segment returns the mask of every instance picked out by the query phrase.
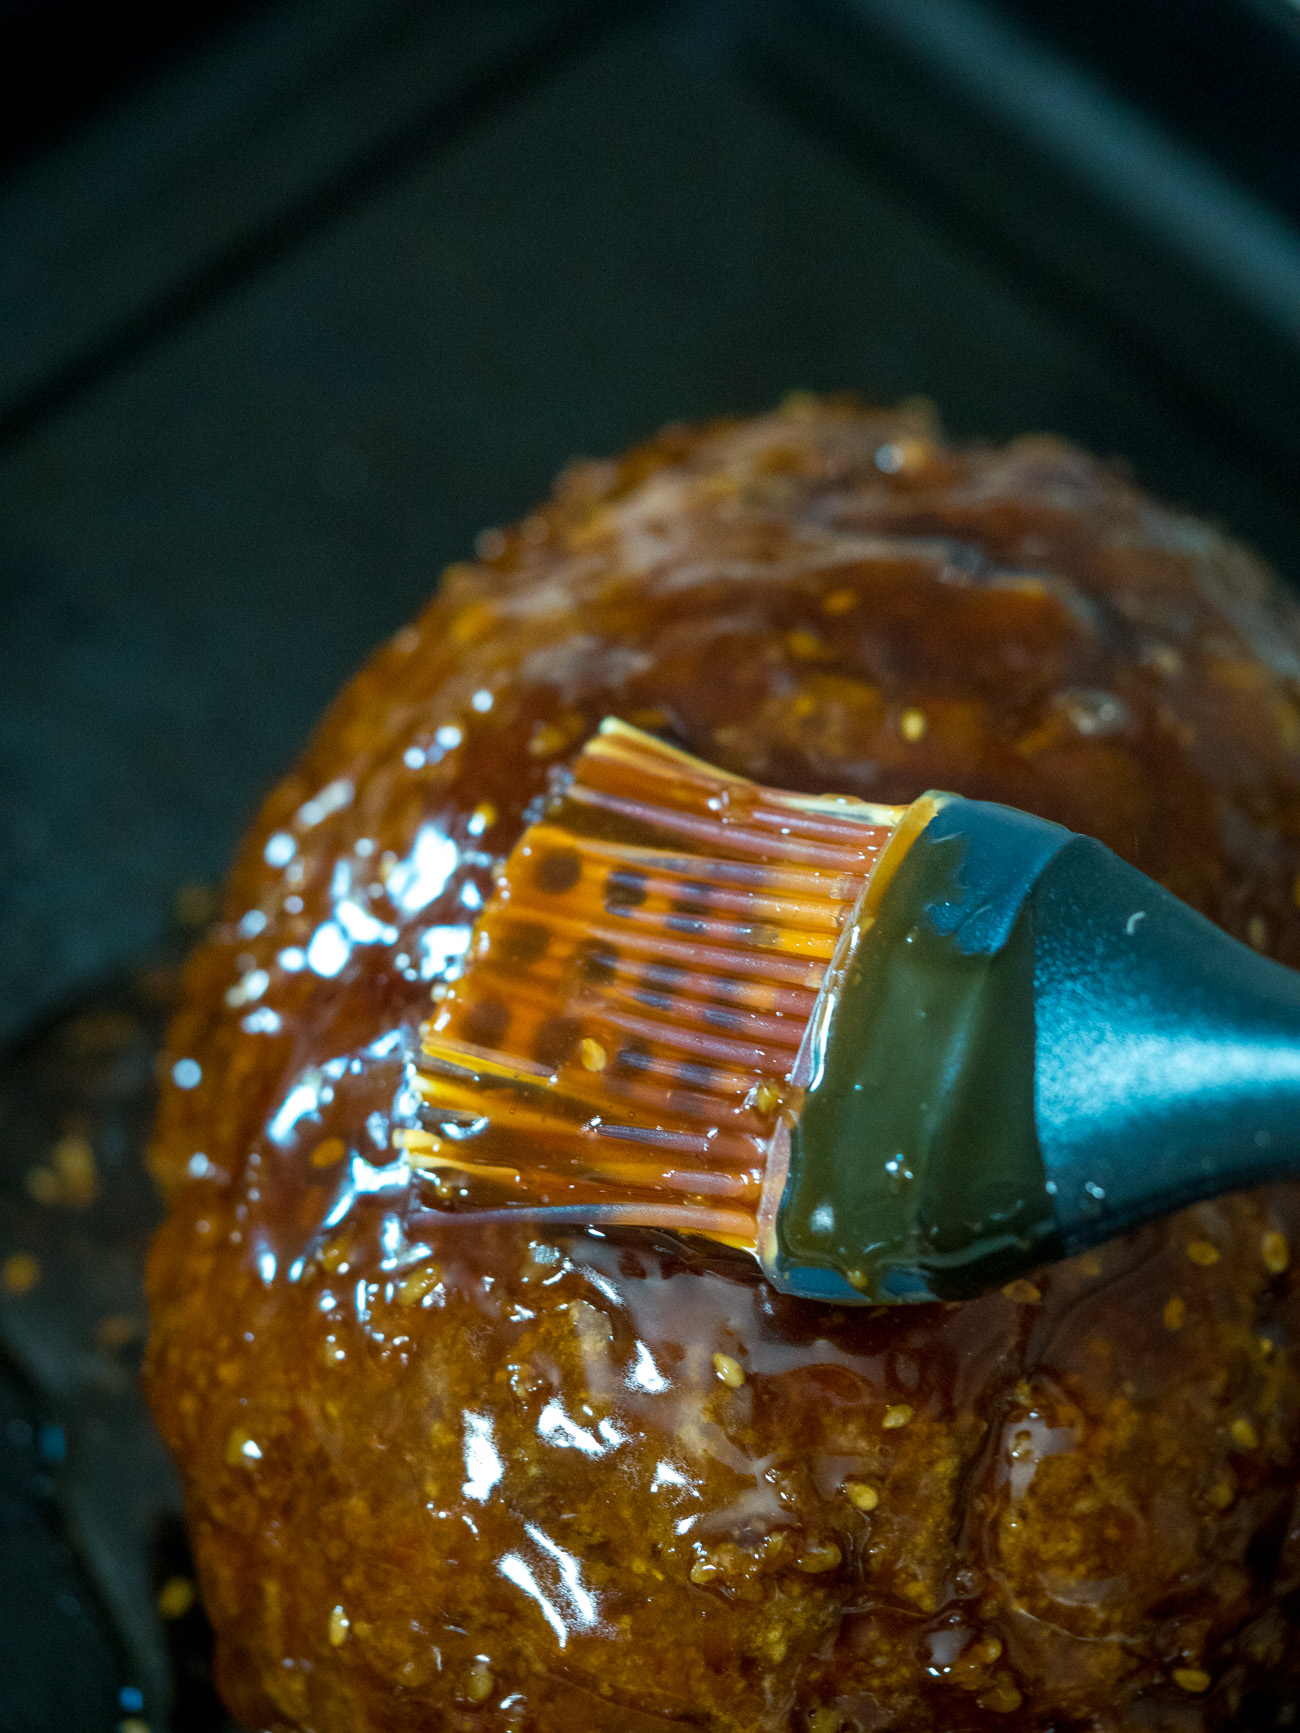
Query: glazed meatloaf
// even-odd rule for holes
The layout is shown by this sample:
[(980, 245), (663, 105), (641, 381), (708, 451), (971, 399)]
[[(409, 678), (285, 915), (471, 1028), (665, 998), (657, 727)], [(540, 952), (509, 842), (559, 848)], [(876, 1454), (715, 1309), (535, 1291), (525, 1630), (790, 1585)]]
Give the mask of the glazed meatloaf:
[(604, 717), (614, 714), (764, 783), (901, 804), (931, 786), (1019, 806), (1094, 835), (1255, 947), (1300, 964), (1300, 632), (1295, 611), (1248, 552), (1055, 438), (954, 447), (921, 406), (891, 412), (802, 396), (764, 417), (670, 430), (620, 460), (572, 467), (549, 503), (445, 574), (437, 596), (347, 687), (248, 835), (169, 1039), (155, 1160), (171, 1209), (151, 1256), (150, 1400), (180, 1470), (224, 1697), (247, 1727), (343, 1733), (594, 1733), (680, 1726), (726, 1733), (1285, 1727), (1300, 1689), (1300, 1293), (1300, 1188), (1275, 1187), (1200, 1207), (964, 1305), (842, 1310), (778, 1297), (744, 1256), (646, 1232), (543, 1231), (524, 1222), (427, 1226), (433, 1179), (410, 1170), (394, 1131), (419, 1124), (418, 1036), (534, 803)]

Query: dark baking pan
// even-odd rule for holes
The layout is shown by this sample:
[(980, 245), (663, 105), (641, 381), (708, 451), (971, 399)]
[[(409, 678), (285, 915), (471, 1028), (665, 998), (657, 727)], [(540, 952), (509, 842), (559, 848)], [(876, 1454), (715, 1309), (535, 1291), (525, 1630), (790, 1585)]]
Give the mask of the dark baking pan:
[[(954, 432), (995, 436), (1048, 427), (1129, 462), (1154, 490), (1228, 523), (1300, 578), (1300, 253), (1294, 120), (1267, 93), (1296, 89), (1300, 52), (1290, 7), (1246, 4), (1073, 8), (951, 0), (705, 0), (685, 5), (533, 0), (303, 0), (266, 7), (27, 163), (0, 192), (0, 1030), (11, 1045), (0, 1075), (0, 1586), (0, 1731), (218, 1725), (172, 1479), (135, 1394), (142, 1328), (139, 1264), (156, 1209), (141, 1163), (156, 1046), (182, 952), (251, 810), (338, 684), (488, 526), (521, 513), (571, 454), (610, 452), (669, 419), (761, 407), (794, 386), (934, 397)], [(1240, 115), (1260, 114), (1246, 148)]]
[(227, 22), (253, 9), (256, 0), (197, 0), (184, 7), (162, 8), (141, 0), (123, 0), (109, 8), (89, 0), (5, 0), (0, 6), (0, 173), (6, 173), (50, 147), (61, 135), (127, 95), (148, 76), (156, 75)]

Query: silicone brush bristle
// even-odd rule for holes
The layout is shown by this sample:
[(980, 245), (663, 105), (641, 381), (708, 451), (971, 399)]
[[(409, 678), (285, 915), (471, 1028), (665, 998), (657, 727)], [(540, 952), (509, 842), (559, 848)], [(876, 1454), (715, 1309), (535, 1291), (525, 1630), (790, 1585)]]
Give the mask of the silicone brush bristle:
[(434, 1178), (443, 1203), (492, 1213), (527, 1206), (533, 1213), (692, 1231), (754, 1250), (766, 1147), (790, 1102), (790, 1073), (836, 944), (902, 811), (838, 797), (803, 797), (768, 789), (710, 766), (624, 723), (609, 720), (581, 751), (569, 780), (516, 845), (472, 936), (465, 967), (425, 1027), (421, 1078), (423, 1128), (398, 1134), (412, 1166)]

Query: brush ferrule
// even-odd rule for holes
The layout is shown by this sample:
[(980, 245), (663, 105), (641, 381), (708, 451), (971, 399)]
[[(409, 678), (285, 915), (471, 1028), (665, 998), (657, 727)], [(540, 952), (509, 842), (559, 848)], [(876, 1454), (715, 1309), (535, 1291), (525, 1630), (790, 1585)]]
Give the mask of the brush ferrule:
[(1028, 1253), (1049, 1257), (1059, 1238), (1034, 1117), (1034, 944), (1027, 902), (1043, 869), (1073, 838), (1065, 829), (1008, 809), (932, 794), (910, 808), (866, 891), (829, 972), (794, 1072), (806, 1091), (799, 1117), (788, 1133), (787, 1177), (763, 1251), (764, 1266), (777, 1286), (808, 1297), (881, 1303), (960, 1296), (987, 1285), (1001, 1267), (1022, 1263)]

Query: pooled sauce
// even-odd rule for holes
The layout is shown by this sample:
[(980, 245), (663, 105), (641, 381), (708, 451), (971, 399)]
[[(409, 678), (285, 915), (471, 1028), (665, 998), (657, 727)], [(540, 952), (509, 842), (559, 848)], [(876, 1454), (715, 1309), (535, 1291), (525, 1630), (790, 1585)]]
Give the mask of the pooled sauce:
[(781, 1299), (741, 1255), (660, 1234), (430, 1221), (431, 1185), (395, 1134), (421, 1128), (420, 1035), (534, 803), (603, 717), (612, 713), (768, 785), (902, 804), (932, 786), (1031, 810), (1098, 837), (1234, 932), (1289, 962), (1300, 960), (1300, 745), (1295, 620), (1245, 554), (1052, 441), (953, 452), (921, 417), (802, 403), (756, 421), (669, 433), (617, 464), (580, 466), (547, 507), (448, 575), (440, 597), (357, 677), (254, 825), (170, 1036), (156, 1163), (172, 1207), (151, 1259), (150, 1398), (181, 1470), (224, 1694), (246, 1725), (343, 1730), (709, 1728), (715, 1733), (913, 1729), (1179, 1728), (1273, 1725), (1300, 1687), (1300, 1384), (1296, 1372), (1300, 1193), (1280, 1187), (1205, 1205), (971, 1304), (857, 1312)]

